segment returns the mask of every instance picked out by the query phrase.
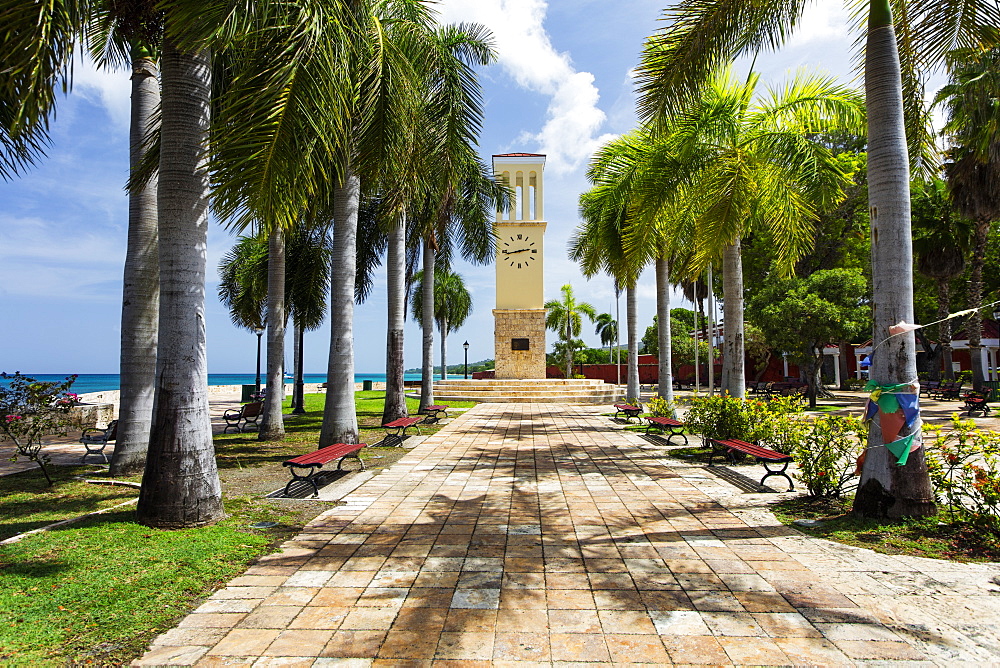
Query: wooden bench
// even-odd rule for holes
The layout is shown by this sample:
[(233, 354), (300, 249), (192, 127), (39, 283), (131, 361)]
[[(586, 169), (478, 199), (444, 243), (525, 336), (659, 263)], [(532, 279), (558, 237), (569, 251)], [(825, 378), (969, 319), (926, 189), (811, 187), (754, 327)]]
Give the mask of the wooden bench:
[(964, 400), (965, 404), (964, 409), (967, 413), (968, 417), (973, 417), (973, 412), (981, 412), (983, 417), (985, 417), (990, 414), (991, 409), (985, 397), (972, 395), (965, 395)]
[[(285, 485), (284, 496), (288, 496), (290, 486), (297, 481), (307, 481), (314, 487), (314, 497), (318, 496), (318, 486), (315, 479), (315, 474), (327, 463), (339, 459), (337, 470), (341, 470), (345, 458), (350, 457), (357, 459), (361, 466), (361, 470), (367, 469), (364, 462), (358, 454), (367, 445), (363, 443), (357, 444), (351, 444), (337, 443), (283, 462), (283, 466), (288, 467), (293, 478)], [(297, 473), (295, 469), (308, 469), (307, 474), (303, 476)]]
[(941, 381), (926, 381), (922, 383), (921, 382), (919, 396), (927, 397), (929, 398), (937, 392), (941, 385)]
[(657, 428), (662, 433), (669, 431), (669, 435), (666, 440), (669, 444), (674, 436), (681, 436), (684, 440), (684, 445), (688, 445), (688, 441), (683, 431), (683, 423), (675, 419), (666, 417), (645, 417), (648, 423), (645, 434), (650, 435), (650, 429)]
[(234, 428), (237, 433), (248, 431), (251, 426), (255, 430), (259, 429), (258, 421), (262, 413), (263, 402), (257, 401), (243, 405), (239, 410), (233, 409), (226, 410), (223, 417), (227, 424), (222, 433), (228, 433), (228, 428)]
[[(767, 472), (759, 482), (762, 487), (766, 479), (772, 476), (782, 476), (789, 482), (789, 491), (794, 491), (794, 485), (787, 471), (788, 464), (792, 461), (792, 457), (783, 453), (758, 445), (735, 439), (708, 439), (712, 447), (709, 459), (709, 466), (711, 466), (717, 450), (723, 450), (731, 457), (733, 452), (740, 452), (753, 457), (762, 464)], [(772, 470), (768, 464), (784, 464), (780, 470)]]
[(425, 423), (430, 424), (438, 422), (441, 418), (447, 418), (447, 413), (448, 405), (432, 405), (425, 408), (420, 412), (426, 416), (423, 421)]
[(395, 434), (387, 434), (383, 442), (387, 446), (390, 439), (396, 439), (401, 444), (405, 437), (405, 432), (407, 428), (412, 427), (416, 428), (418, 434), (420, 435), (419, 424), (423, 419), (419, 417), (398, 418), (398, 419), (382, 424), (383, 428), (396, 430)]
[(616, 413), (613, 417), (616, 419), (623, 414), (626, 420), (630, 421), (632, 417), (638, 418), (644, 410), (641, 404), (636, 405), (624, 404), (615, 404)]
[(953, 383), (947, 388), (943, 384), (937, 393), (939, 399), (944, 400), (957, 400), (961, 398), (961, 392), (963, 384), (964, 383), (959, 382)]
[(104, 451), (109, 442), (116, 441), (117, 433), (118, 420), (112, 420), (105, 429), (93, 427), (84, 429), (81, 436), (80, 441), (85, 447), (85, 452), (81, 459), (81, 463), (85, 462), (86, 458), (90, 455), (101, 455), (104, 459), (105, 464), (109, 463), (108, 458)]

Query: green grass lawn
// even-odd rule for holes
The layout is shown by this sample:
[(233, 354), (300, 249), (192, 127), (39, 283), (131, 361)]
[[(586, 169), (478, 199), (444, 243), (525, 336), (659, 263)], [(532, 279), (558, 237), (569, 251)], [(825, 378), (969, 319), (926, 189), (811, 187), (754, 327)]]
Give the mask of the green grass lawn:
[[(273, 551), (278, 543), (298, 533), (308, 521), (333, 504), (327, 501), (266, 499), (265, 493), (281, 488), (289, 477), (280, 462), (318, 447), (324, 395), (306, 395), (306, 415), (286, 417), (287, 441), (279, 443), (259, 442), (254, 433), (220, 435), (214, 439), (228, 518), (210, 527), (171, 531), (152, 529), (136, 524), (132, 508), (113, 511), (31, 536), (0, 549), (0, 665), (123, 665), (140, 655), (155, 636), (172, 627), (194, 607), (259, 556)], [(50, 489), (37, 469), (0, 478), (0, 538), (115, 505), (138, 495), (136, 488), (88, 485), (79, 476), (102, 477), (93, 467), (50, 467), (55, 483)], [(363, 442), (379, 442), (384, 434), (380, 427), (384, 392), (357, 392), (358, 417)], [(387, 447), (364, 452), (371, 468), (384, 467), (406, 452), (403, 448)], [(251, 529), (251, 525), (265, 520), (276, 525), (266, 530)], [(438, 424), (420, 428), (424, 434), (438, 430)], [(407, 400), (410, 413), (416, 413), (417, 401)]]
[[(1000, 540), (965, 524), (953, 524), (944, 513), (932, 517), (903, 520), (880, 520), (857, 517), (850, 513), (852, 499), (812, 499), (805, 496), (779, 502), (770, 508), (781, 521), (806, 534), (888, 554), (899, 554), (960, 561), (1000, 561)], [(822, 524), (816, 527), (803, 527), (792, 523), (797, 519), (819, 520)]]

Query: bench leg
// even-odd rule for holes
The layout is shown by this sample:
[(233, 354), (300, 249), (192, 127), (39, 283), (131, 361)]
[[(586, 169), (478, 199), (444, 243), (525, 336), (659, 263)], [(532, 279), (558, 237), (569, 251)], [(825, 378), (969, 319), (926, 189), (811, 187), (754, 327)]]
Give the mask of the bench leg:
[(764, 486), (764, 481), (771, 476), (780, 476), (785, 478), (789, 484), (789, 492), (794, 491), (794, 485), (792, 480), (786, 472), (789, 462), (785, 462), (780, 470), (772, 470), (766, 460), (762, 462), (767, 473), (762, 478), (760, 482), (760, 486)]
[(295, 471), (296, 466), (289, 466), (289, 471), (292, 475), (292, 479), (286, 485), (284, 492), (284, 496), (288, 497), (290, 486), (294, 483), (300, 480), (308, 482), (313, 486), (314, 490), (313, 497), (318, 497), (318, 486), (314, 478), (314, 475), (319, 468), (312, 466), (299, 468), (308, 468), (309, 472), (306, 476), (298, 475)]
[(85, 454), (81, 458), (81, 463), (84, 463), (89, 455), (99, 455), (103, 457), (105, 464), (110, 464), (107, 455), (103, 452), (107, 444), (104, 444), (100, 447), (96, 449), (91, 449), (87, 443), (84, 443), (85, 449)]
[(671, 428), (671, 432), (667, 439), (667, 443), (672, 443), (673, 436), (680, 436), (684, 441), (684, 445), (687, 446), (689, 441), (681, 428)]
[(342, 470), (343, 461), (349, 457), (352, 457), (358, 460), (362, 471), (366, 471), (366, 466), (363, 459), (360, 456), (360, 451), (355, 451), (357, 452), (347, 454), (340, 458), (337, 469), (338, 471)]

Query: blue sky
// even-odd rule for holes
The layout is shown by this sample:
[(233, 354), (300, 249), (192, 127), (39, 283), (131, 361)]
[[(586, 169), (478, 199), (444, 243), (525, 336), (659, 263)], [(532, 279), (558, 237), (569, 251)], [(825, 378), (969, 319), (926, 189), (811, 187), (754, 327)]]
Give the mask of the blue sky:
[[(129, 84), (127, 72), (98, 72), (82, 61), (76, 65), (73, 92), (59, 100), (49, 156), (22, 177), (0, 185), (0, 309), (5, 323), (0, 328), (0, 371), (34, 373), (117, 373), (120, 330), (121, 284), (127, 221), (126, 195)], [(487, 161), (491, 154), (518, 151), (546, 153), (546, 299), (557, 297), (560, 285), (571, 283), (579, 296), (600, 311), (614, 312), (612, 281), (601, 276), (588, 281), (566, 257), (566, 243), (578, 221), (577, 200), (587, 186), (584, 174), (589, 157), (601, 143), (635, 126), (633, 86), (630, 77), (645, 38), (659, 27), (664, 1), (640, 0), (445, 0), (438, 5), (445, 22), (476, 21), (489, 26), (495, 34), (500, 61), (481, 73), (487, 105), (480, 152)], [(842, 0), (819, 0), (810, 7), (800, 31), (780, 53), (761, 54), (755, 64), (764, 81), (775, 82), (797, 67), (818, 68), (851, 82), (851, 37)], [(215, 225), (209, 236), (208, 364), (210, 373), (252, 372), (256, 337), (233, 326), (216, 296), (218, 262), (234, 241), (221, 225)], [(494, 268), (461, 264), (455, 269), (464, 276), (474, 299), (474, 315), (448, 340), (448, 363), (462, 362), (462, 342), (470, 341), (469, 361), (493, 357)], [(384, 371), (386, 306), (383, 268), (371, 299), (356, 310), (356, 368), (360, 373)], [(329, 328), (306, 334), (306, 372), (325, 372), (329, 346)], [(655, 313), (653, 275), (648, 270), (638, 285), (640, 335)], [(420, 366), (420, 331), (408, 320), (405, 337), (407, 367)], [(584, 339), (597, 346), (592, 329), (585, 329)]]

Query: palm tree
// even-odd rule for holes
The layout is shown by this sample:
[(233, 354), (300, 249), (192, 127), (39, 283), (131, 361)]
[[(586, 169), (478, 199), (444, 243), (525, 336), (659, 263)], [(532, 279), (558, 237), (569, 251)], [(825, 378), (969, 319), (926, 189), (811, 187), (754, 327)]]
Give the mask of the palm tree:
[(577, 302), (571, 285), (562, 285), (561, 291), (562, 295), (562, 300), (550, 300), (543, 305), (548, 311), (546, 315), (546, 327), (556, 332), (562, 345), (565, 362), (565, 378), (572, 378), (573, 353), (578, 345), (578, 340), (582, 330), (582, 316), (586, 316), (592, 323), (596, 317), (596, 311), (593, 306), (585, 302)]
[(616, 341), (618, 337), (618, 324), (616, 319), (609, 313), (601, 313), (596, 316), (595, 321), (595, 334), (599, 336), (602, 345), (607, 345), (609, 352), (609, 360), (611, 359), (612, 351), (612, 346)]
[[(931, 380), (940, 379), (940, 368), (943, 361), (945, 379), (954, 380), (951, 340), (951, 322), (947, 317), (951, 310), (950, 291), (950, 282), (965, 271), (971, 235), (968, 221), (952, 214), (952, 205), (948, 197), (945, 181), (936, 178), (930, 181), (914, 183), (912, 187), (912, 224), (914, 233), (913, 246), (916, 257), (916, 267), (919, 272), (934, 281), (937, 285), (938, 325), (938, 351), (942, 357), (933, 356), (934, 364), (931, 370)], [(932, 351), (930, 341), (917, 330), (926, 350)]]
[[(433, 319), (437, 324), (441, 337), (441, 353), (442, 379), (447, 379), (446, 341), (448, 334), (461, 326), (472, 313), (472, 299), (460, 275), (445, 268), (435, 271), (433, 295), (434, 303)], [(415, 274), (411, 302), (411, 310), (415, 321), (423, 327), (424, 319), (425, 294), (422, 271)]]
[[(330, 246), (327, 224), (304, 224), (287, 234), (285, 257), (284, 293), (287, 297), (287, 312), (282, 317), (292, 316), (298, 352), (295, 367), (295, 380), (296, 392), (301, 395), (301, 340), (304, 332), (319, 328), (325, 317), (327, 292), (329, 288)], [(265, 328), (270, 278), (269, 259), (269, 238), (256, 237), (241, 237), (219, 264), (219, 300), (229, 309), (232, 322), (238, 327), (254, 332)], [(296, 396), (294, 406), (302, 406), (302, 396)]]
[[(926, 135), (918, 69), (940, 62), (946, 52), (960, 46), (971, 47), (983, 40), (995, 42), (1000, 10), (993, 0), (969, 0), (958, 4), (924, 0), (869, 0), (867, 12), (856, 12), (859, 21), (866, 21), (863, 62), (867, 97), (869, 198), (872, 224), (875, 319), (874, 340), (886, 342), (873, 367), (871, 378), (882, 385), (906, 383), (917, 376), (914, 337), (907, 335), (888, 338), (888, 326), (900, 321), (913, 322), (908, 160), (925, 154), (920, 150), (907, 151), (907, 136), (915, 149)], [(693, 98), (718, 66), (738, 56), (781, 45), (804, 14), (806, 0), (775, 0), (734, 5), (726, 0), (701, 0), (676, 4), (666, 13), (665, 29), (647, 42), (639, 72), (640, 114), (643, 119), (662, 121), (684, 100)], [(854, 509), (861, 514), (897, 517), (933, 514), (935, 508), (924, 459), (920, 451), (903, 467), (897, 467), (887, 457), (878, 428), (869, 434), (870, 447)], [(902, 38), (897, 42), (891, 6), (903, 11)], [(904, 116), (904, 94), (910, 113)]]
[[(426, 180), (411, 209), (414, 238), (420, 240), (423, 276), (432, 289), (423, 293), (423, 309), (429, 313), (434, 307), (435, 265), (438, 255), (448, 264), (455, 249), (467, 260), (480, 265), (492, 261), (495, 250), (492, 221), (496, 211), (509, 205), (509, 191), (494, 180), (490, 171), (477, 154), (476, 147), (483, 120), (483, 105), (480, 86), (472, 67), (489, 65), (495, 59), (491, 32), (475, 23), (440, 28), (435, 41), (434, 58), (437, 74), (424, 108), (422, 130), (416, 145), (424, 157)], [(433, 321), (425, 319), (422, 329), (422, 374), (420, 411), (433, 404)]]
[(945, 129), (954, 143), (944, 170), (952, 198), (958, 212), (973, 221), (973, 250), (970, 275), (968, 305), (974, 311), (966, 326), (971, 356), (974, 389), (981, 392), (984, 380), (984, 355), (981, 343), (982, 274), (990, 224), (1000, 219), (1000, 110), (997, 106), (997, 91), (1000, 87), (1000, 47), (988, 50), (956, 52), (951, 58), (949, 83), (938, 95), (938, 100), (947, 104), (948, 122)]

